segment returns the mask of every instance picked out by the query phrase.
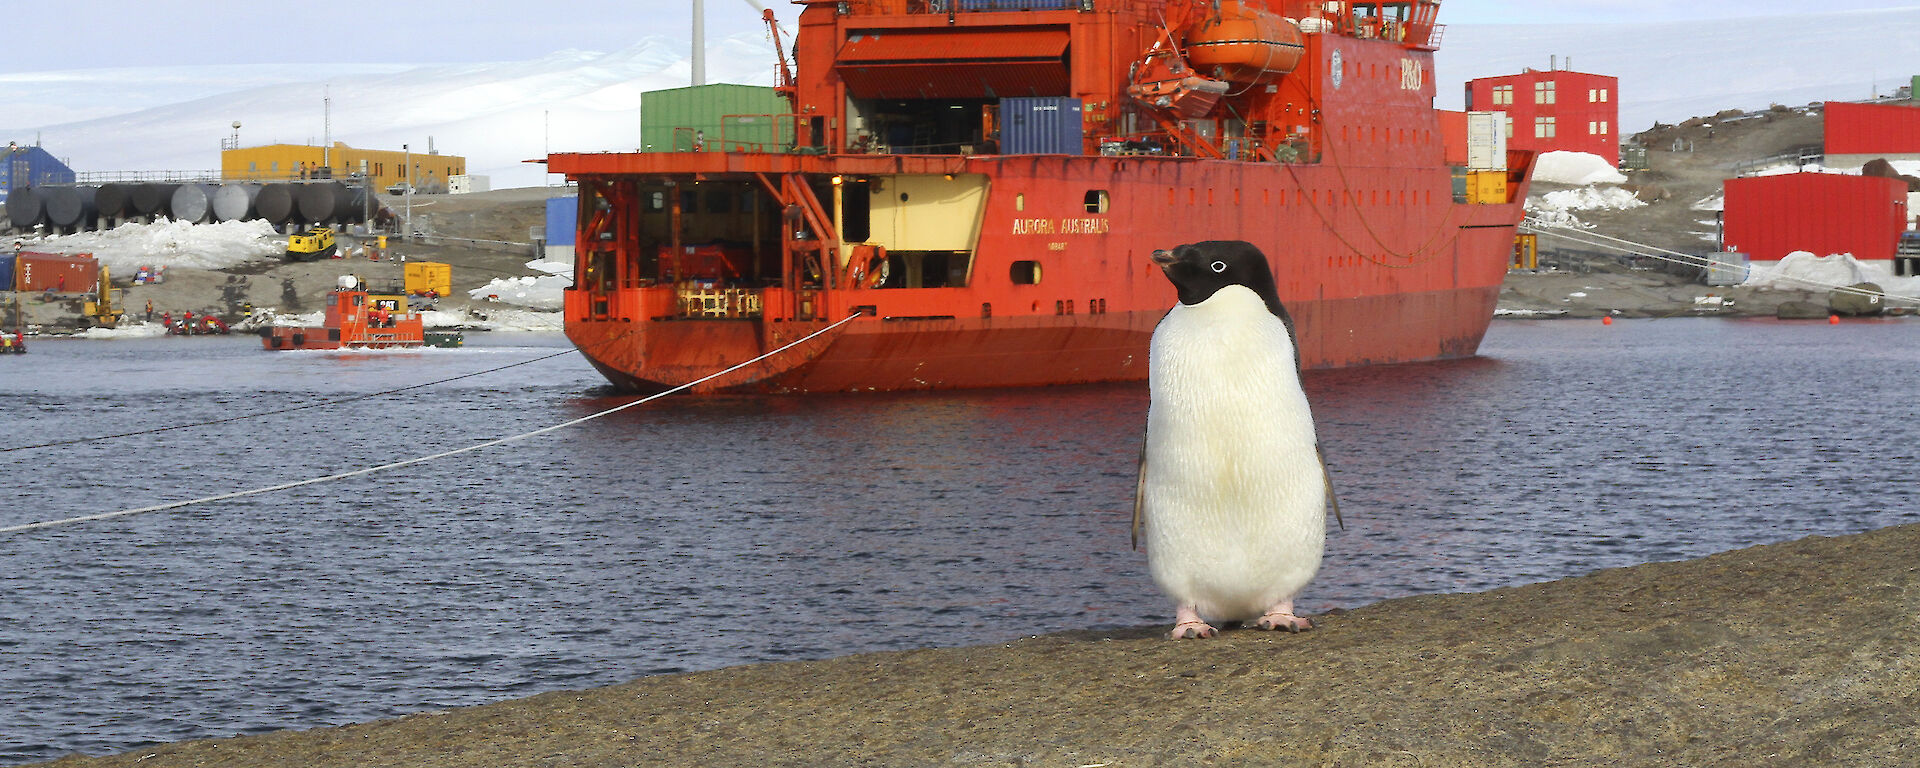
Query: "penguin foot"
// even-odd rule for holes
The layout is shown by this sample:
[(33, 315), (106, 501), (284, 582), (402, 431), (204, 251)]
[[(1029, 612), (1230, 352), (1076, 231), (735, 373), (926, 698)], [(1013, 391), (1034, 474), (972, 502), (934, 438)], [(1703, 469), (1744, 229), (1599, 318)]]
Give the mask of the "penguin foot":
[(1286, 631), (1290, 633), (1295, 633), (1313, 629), (1314, 625), (1309, 619), (1293, 615), (1291, 612), (1269, 612), (1261, 617), (1255, 625), (1258, 629), (1270, 631)]
[(1196, 606), (1188, 605), (1176, 607), (1176, 624), (1168, 637), (1175, 640), (1186, 639), (1200, 639), (1211, 638), (1217, 634), (1217, 630), (1202, 619), (1198, 613)]

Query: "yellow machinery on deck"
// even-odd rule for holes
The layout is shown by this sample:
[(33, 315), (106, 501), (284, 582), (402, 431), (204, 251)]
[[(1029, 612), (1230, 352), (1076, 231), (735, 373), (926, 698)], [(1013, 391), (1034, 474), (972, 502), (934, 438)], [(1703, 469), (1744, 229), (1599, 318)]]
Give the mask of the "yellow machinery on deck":
[(83, 312), (102, 328), (114, 328), (124, 315), (121, 298), (122, 290), (111, 287), (108, 267), (103, 265), (99, 268), (98, 279), (94, 298), (84, 302)]

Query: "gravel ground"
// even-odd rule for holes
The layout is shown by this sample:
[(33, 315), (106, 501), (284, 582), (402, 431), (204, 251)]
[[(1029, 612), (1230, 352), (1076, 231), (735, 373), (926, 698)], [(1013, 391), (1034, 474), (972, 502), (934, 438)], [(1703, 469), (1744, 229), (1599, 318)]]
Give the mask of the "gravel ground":
[(1237, 629), (1207, 641), (1165, 641), (1162, 627), (1048, 635), (1003, 645), (856, 655), (832, 660), (736, 667), (334, 728), (162, 745), (111, 757), (62, 759), (62, 768), (210, 766), (734, 766), (1129, 766), (1174, 765), (1525, 766), (1914, 765), (1920, 754), (1920, 564), (1920, 525), (1837, 538), (1822, 537), (1483, 593), (1412, 597), (1318, 617), (1320, 628), (1296, 636)]

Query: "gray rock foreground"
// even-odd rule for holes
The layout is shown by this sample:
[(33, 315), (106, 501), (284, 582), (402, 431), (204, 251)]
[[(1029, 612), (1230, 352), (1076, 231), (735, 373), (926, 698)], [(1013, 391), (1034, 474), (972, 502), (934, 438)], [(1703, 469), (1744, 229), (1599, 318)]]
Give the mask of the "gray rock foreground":
[(671, 676), (341, 727), (169, 744), (109, 757), (64, 759), (51, 765), (80, 766), (544, 766), (1316, 765), (1394, 766), (1727, 765), (1892, 766), (1920, 762), (1920, 524), (1837, 538), (1821, 537), (1484, 593), (1412, 597), (1319, 617), (1320, 628), (1298, 636), (1235, 629), (1212, 641), (1163, 641), (1164, 627), (1056, 634), (992, 646), (866, 654), (821, 661), (757, 665)]

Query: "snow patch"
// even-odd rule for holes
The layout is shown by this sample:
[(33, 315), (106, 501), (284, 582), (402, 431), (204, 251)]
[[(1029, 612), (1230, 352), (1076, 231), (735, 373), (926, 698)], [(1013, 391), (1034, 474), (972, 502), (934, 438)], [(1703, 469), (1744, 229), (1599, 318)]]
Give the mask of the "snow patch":
[(1815, 288), (1842, 286), (1869, 281), (1866, 271), (1862, 269), (1862, 264), (1849, 253), (1819, 256), (1804, 250), (1791, 252), (1778, 262), (1754, 262), (1750, 273), (1743, 286), (1755, 288), (1780, 288), (1804, 290)]
[(257, 259), (280, 254), (284, 251), (283, 239), (263, 220), (194, 224), (184, 221), (162, 220), (152, 223), (128, 222), (112, 229), (30, 239), (26, 239), (22, 247), (26, 250), (63, 253), (90, 253), (103, 265), (122, 276), (129, 275), (140, 266), (161, 266), (216, 270), (232, 268)]
[(1616, 170), (1612, 164), (1599, 156), (1590, 153), (1566, 151), (1545, 152), (1536, 159), (1532, 177), (1533, 181), (1580, 186), (1607, 183), (1617, 184), (1626, 182), (1627, 178)]
[(1610, 186), (1606, 187), (1587, 187), (1549, 192), (1542, 196), (1541, 203), (1543, 209), (1549, 208), (1569, 211), (1590, 210), (1626, 210), (1646, 206), (1645, 202), (1638, 199), (1635, 194), (1623, 188)]

